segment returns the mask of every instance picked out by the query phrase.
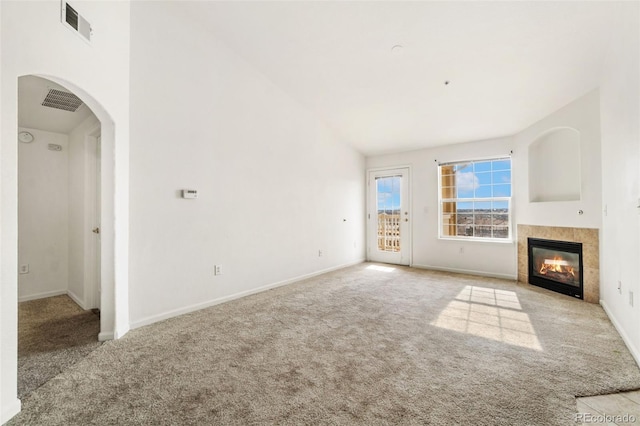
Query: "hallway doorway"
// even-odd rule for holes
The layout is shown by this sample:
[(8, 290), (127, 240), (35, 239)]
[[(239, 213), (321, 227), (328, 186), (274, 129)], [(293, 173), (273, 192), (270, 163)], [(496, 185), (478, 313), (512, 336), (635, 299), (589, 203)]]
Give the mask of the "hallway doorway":
[(21, 397), (43, 383), (99, 345), (100, 323), (101, 268), (100, 229), (101, 205), (100, 151), (101, 123), (88, 106), (73, 93), (55, 82), (37, 76), (23, 76), (18, 79), (18, 299), (18, 385)]

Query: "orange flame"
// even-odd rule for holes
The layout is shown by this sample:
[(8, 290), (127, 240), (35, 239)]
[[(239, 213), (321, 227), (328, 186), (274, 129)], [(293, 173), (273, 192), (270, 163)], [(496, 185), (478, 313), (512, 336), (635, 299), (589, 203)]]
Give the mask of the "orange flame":
[(563, 259), (559, 256), (556, 256), (552, 259), (546, 259), (542, 262), (539, 273), (541, 274), (545, 274), (549, 272), (565, 273), (575, 277), (575, 271), (573, 267), (569, 266), (568, 262)]

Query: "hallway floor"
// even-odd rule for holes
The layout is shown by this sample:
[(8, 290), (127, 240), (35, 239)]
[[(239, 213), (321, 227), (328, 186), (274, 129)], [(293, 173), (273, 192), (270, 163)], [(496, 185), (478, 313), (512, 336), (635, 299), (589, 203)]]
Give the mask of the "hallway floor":
[(18, 322), (18, 397), (22, 399), (46, 382), (69, 367), (82, 359), (101, 344), (97, 338), (100, 328), (99, 316), (89, 310), (84, 312), (67, 294), (53, 297), (23, 302), (19, 303)]

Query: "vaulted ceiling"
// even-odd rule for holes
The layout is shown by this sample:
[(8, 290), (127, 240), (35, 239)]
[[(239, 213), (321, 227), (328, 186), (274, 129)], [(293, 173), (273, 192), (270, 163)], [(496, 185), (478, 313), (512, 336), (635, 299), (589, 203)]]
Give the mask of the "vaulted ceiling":
[(510, 135), (519, 131), (598, 86), (616, 2), (525, 2), (358, 2), (239, 2), (187, 2), (180, 5), (193, 21), (203, 25), (288, 94), (315, 113), (339, 136), (367, 155)]
[[(562, 1), (390, 2), (222, 1), (177, 2), (190, 23), (199, 22), (282, 89), (324, 121), (337, 135), (367, 155), (403, 151), (438, 145), (478, 140), (514, 134), (598, 86), (609, 34), (619, 2)], [(90, 112), (84, 105), (75, 113), (50, 109), (40, 105), (48, 89), (57, 85), (35, 77), (23, 77), (20, 82), (19, 125), (65, 133), (84, 120)]]

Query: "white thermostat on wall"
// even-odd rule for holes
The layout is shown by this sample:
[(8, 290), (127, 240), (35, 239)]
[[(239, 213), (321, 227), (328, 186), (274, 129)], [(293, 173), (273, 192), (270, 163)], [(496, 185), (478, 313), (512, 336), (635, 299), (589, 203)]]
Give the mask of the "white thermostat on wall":
[(197, 190), (189, 189), (183, 189), (182, 192), (182, 197), (186, 199), (194, 199), (198, 198), (198, 194)]

